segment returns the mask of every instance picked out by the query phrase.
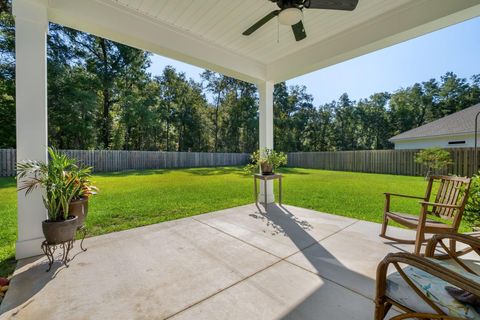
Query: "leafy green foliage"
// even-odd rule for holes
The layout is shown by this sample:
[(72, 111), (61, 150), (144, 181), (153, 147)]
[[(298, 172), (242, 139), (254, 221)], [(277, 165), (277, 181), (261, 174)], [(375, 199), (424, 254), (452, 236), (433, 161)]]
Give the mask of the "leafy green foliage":
[(68, 157), (52, 148), (48, 148), (49, 158), (48, 163), (33, 160), (19, 162), (17, 165), (17, 177), (22, 183), (19, 191), (25, 190), (26, 196), (39, 187), (44, 189), (43, 201), (48, 213), (48, 217), (50, 221), (59, 221), (66, 220), (69, 215), (69, 205), (72, 200), (90, 194), (95, 187), (91, 186), (89, 178), (91, 170), (91, 167), (83, 168), (76, 165), (76, 160)]
[(469, 195), (469, 199), (465, 208), (463, 219), (469, 226), (474, 227), (478, 227), (480, 224), (480, 176), (477, 174), (473, 176), (470, 187)]
[(278, 152), (272, 149), (265, 148), (265, 149), (255, 151), (251, 154), (250, 159), (250, 163), (244, 168), (246, 172), (257, 173), (259, 169), (262, 164), (266, 164), (270, 166), (274, 171), (278, 168), (287, 164), (287, 155), (282, 152)]
[(15, 75), (14, 38), (15, 31), (14, 26), (14, 20), (11, 11), (11, 1), (0, 0), (0, 114), (2, 115), (0, 118), (0, 148), (9, 148), (14, 147), (15, 143)]
[(433, 147), (422, 150), (415, 154), (415, 162), (424, 165), (427, 169), (426, 174), (427, 178), (434, 170), (445, 169), (448, 165), (452, 163), (451, 155), (448, 151), (438, 147)]

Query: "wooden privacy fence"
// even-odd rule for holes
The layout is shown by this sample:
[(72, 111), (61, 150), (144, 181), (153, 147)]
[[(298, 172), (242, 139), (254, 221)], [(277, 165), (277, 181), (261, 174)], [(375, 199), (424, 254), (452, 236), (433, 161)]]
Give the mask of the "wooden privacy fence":
[[(331, 170), (389, 174), (408, 175), (423, 175), (426, 169), (421, 165), (414, 162), (414, 155), (420, 150), (363, 150), (361, 151), (312, 152), (297, 152), (288, 154), (288, 166), (292, 167), (313, 168)], [(463, 148), (461, 149), (447, 149), (452, 155), (453, 164), (448, 166), (448, 168), (438, 173), (449, 174), (455, 174), (461, 176), (470, 176), (475, 172), (474, 167), (474, 148)]]
[[(128, 151), (106, 150), (60, 150), (73, 158), (86, 165), (94, 167), (94, 171), (99, 172), (109, 172), (129, 170), (159, 169), (168, 168), (210, 167), (219, 166), (230, 166), (245, 165), (249, 160), (249, 154), (243, 153), (213, 153), (191, 152), (172, 152), (150, 151)], [(16, 149), (0, 149), (0, 176), (15, 176)]]
[[(245, 165), (249, 160), (249, 155), (244, 153), (217, 153), (183, 152), (139, 151), (92, 150), (61, 150), (87, 166), (93, 166), (96, 172), (108, 172), (130, 170), (201, 167), (228, 166)], [(408, 175), (423, 175), (425, 170), (422, 166), (414, 162), (414, 155), (420, 150), (363, 150), (361, 151), (312, 152), (297, 152), (288, 154), (288, 167), (294, 167), (313, 168), (331, 170)], [(463, 176), (471, 176), (474, 172), (474, 148), (464, 148), (462, 149), (448, 149), (452, 155), (453, 163), (443, 172)], [(15, 176), (16, 149), (0, 149), (0, 176)]]

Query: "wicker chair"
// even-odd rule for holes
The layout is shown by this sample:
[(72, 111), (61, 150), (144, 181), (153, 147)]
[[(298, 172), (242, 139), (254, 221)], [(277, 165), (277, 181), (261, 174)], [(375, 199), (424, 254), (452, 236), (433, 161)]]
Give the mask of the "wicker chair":
[[(386, 198), (385, 202), (384, 217), (380, 236), (387, 239), (396, 241), (400, 243), (415, 244), (414, 253), (420, 254), (422, 243), (426, 241), (425, 234), (443, 234), (456, 233), (459, 227), (465, 206), (467, 202), (470, 185), (470, 178), (457, 177), (453, 176), (433, 176), (429, 178), (425, 196), (421, 197), (389, 193), (385, 193)], [(421, 208), (419, 217), (407, 214), (394, 212), (390, 210), (391, 198), (394, 196), (421, 200), (419, 203)], [(417, 230), (416, 239), (412, 240), (399, 239), (386, 235), (387, 227), (390, 219), (408, 228)], [(435, 181), (439, 181), (439, 187), (434, 201), (430, 202), (433, 186)], [(450, 223), (446, 223), (426, 218), (429, 215), (452, 221)]]
[[(374, 320), (383, 320), (392, 306), (396, 306), (403, 313), (392, 318), (392, 320), (409, 319), (479, 319), (480, 315), (473, 306), (459, 302), (450, 296), (445, 289), (446, 286), (453, 286), (471, 293), (480, 297), (480, 260), (480, 239), (460, 234), (442, 234), (435, 235), (429, 240), (424, 257), (408, 253), (398, 253), (388, 254), (378, 266), (377, 273), (375, 308)], [(456, 251), (452, 250), (445, 245), (444, 240), (462, 243), (472, 251), (471, 255), (478, 254), (473, 260), (459, 258)], [(392, 265), (396, 271), (388, 275), (388, 270)], [(435, 255), (439, 248), (444, 249), (441, 255)]]

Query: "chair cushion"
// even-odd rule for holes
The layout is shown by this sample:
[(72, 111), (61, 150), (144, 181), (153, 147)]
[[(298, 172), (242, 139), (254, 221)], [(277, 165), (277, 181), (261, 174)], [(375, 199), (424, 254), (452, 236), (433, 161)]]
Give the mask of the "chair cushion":
[[(445, 288), (445, 286), (453, 286), (447, 282), (420, 269), (410, 266), (406, 266), (403, 270), (412, 282), (433, 302), (443, 311), (448, 315), (466, 319), (480, 319), (480, 314), (478, 314), (472, 306), (465, 304), (459, 302), (449, 295)], [(402, 305), (416, 312), (431, 313), (437, 313), (424, 301), (413, 290), (404, 280), (398, 272), (394, 272), (387, 277), (386, 295), (393, 300)], [(467, 272), (453, 262), (432, 259), (430, 260), (460, 274), (473, 281), (480, 284), (480, 277)]]

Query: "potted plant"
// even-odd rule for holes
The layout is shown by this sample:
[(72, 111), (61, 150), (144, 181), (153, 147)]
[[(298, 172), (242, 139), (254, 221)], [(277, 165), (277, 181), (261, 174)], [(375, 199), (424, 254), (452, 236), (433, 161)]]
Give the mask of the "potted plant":
[(71, 215), (69, 211), (69, 207), (71, 200), (79, 193), (80, 184), (76, 183), (77, 175), (75, 168), (75, 161), (60, 153), (52, 148), (48, 148), (50, 159), (48, 163), (37, 161), (25, 161), (17, 164), (17, 178), (22, 179), (23, 185), (19, 190), (26, 190), (26, 195), (38, 188), (44, 188), (43, 202), (47, 210), (48, 218), (42, 222), (42, 229), (46, 239), (49, 244), (58, 244), (73, 240), (77, 227), (77, 217)]
[(69, 211), (70, 215), (77, 217), (77, 227), (79, 228), (83, 227), (86, 218), (88, 214), (88, 201), (90, 196), (98, 191), (97, 187), (93, 186), (90, 179), (92, 170), (92, 167), (83, 167), (75, 165), (71, 171), (75, 177), (75, 182), (78, 186), (76, 194), (73, 197), (69, 205)]
[(287, 156), (282, 152), (278, 152), (272, 149), (263, 149), (254, 152), (251, 156), (251, 162), (246, 166), (247, 171), (252, 172), (258, 172), (259, 167), (262, 174), (265, 175), (269, 175), (273, 174), (276, 169), (281, 166), (287, 164)]

